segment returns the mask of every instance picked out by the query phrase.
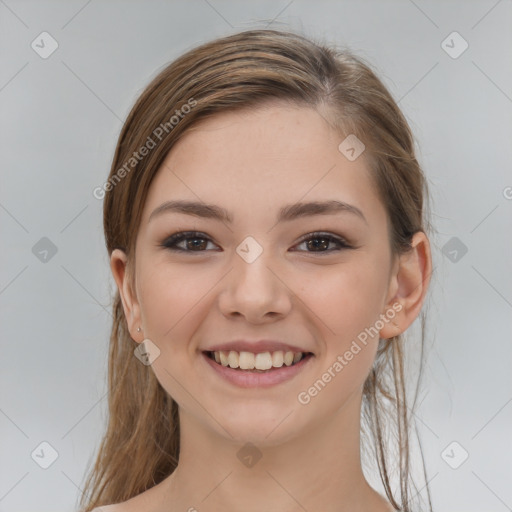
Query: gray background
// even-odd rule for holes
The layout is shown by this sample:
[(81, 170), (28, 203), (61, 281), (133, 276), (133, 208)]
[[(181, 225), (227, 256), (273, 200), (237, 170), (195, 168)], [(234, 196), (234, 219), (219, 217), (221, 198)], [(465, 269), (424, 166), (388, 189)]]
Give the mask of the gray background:
[[(425, 386), (417, 415), (436, 512), (512, 511), (512, 439), (511, 332), (512, 284), (510, 235), (512, 226), (512, 6), (510, 1), (320, 1), (282, 0), (242, 2), (224, 0), (160, 1), (0, 1), (0, 131), (1, 150), (0, 221), (2, 241), (0, 272), (0, 329), (2, 341), (0, 415), (1, 449), (0, 512), (74, 510), (84, 482), (85, 472), (98, 447), (105, 420), (108, 334), (111, 320), (109, 302), (113, 287), (102, 232), (102, 204), (91, 192), (106, 180), (120, 126), (140, 91), (161, 68), (184, 51), (206, 40), (250, 27), (291, 28), (348, 46), (373, 64), (403, 110), (418, 140), (419, 158), (429, 179), (433, 200), (433, 219), (438, 232), (433, 241), (435, 276), (431, 285), (429, 359), (425, 368)], [(58, 42), (58, 49), (45, 60), (30, 46), (45, 30)], [(455, 30), (470, 44), (467, 50), (454, 59), (441, 43)], [(46, 470), (39, 465), (50, 462), (51, 451), (41, 442), (48, 442), (59, 456)], [(462, 48), (462, 41), (448, 39), (452, 54)], [(45, 237), (52, 241), (57, 252), (49, 251)], [(470, 456), (458, 469), (465, 450)]]

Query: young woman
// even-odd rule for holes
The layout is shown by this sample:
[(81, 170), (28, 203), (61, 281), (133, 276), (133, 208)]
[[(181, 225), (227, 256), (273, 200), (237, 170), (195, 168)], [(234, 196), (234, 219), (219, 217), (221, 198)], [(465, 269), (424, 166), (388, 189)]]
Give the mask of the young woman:
[[(427, 293), (432, 267), (424, 200), (428, 197), (426, 181), (414, 153), (413, 136), (395, 101), (367, 64), (349, 52), (318, 44), (295, 33), (254, 29), (225, 37), (195, 48), (174, 61), (149, 84), (132, 109), (120, 135), (109, 179), (95, 192), (104, 196), (104, 230), (113, 276), (117, 284), (109, 364), (109, 422), (94, 469), (89, 476), (82, 504), (84, 512), (266, 511), (379, 512), (414, 509), (410, 480), (408, 431), (410, 415), (404, 384), (404, 333), (421, 312)], [(371, 439), (386, 498), (369, 484), (363, 472), (361, 442)], [(389, 474), (398, 466), (399, 493), (392, 491)], [(393, 439), (388, 422), (394, 415), (397, 434)], [(398, 456), (388, 455), (396, 443)]]

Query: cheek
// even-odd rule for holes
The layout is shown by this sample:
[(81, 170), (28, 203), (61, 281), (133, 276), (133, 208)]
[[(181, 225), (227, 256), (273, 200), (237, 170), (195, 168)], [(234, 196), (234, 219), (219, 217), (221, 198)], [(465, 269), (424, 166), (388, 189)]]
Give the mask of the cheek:
[(153, 261), (145, 266), (140, 275), (140, 301), (143, 320), (146, 326), (148, 336), (164, 348), (175, 344), (186, 344), (192, 334), (190, 329), (199, 323), (197, 316), (201, 313), (208, 300), (208, 291), (211, 291), (217, 281), (210, 271), (201, 271), (199, 267), (185, 270), (178, 265), (172, 265)]
[(324, 326), (325, 340), (332, 340), (329, 345), (341, 350), (362, 332), (366, 328), (374, 324), (382, 310), (382, 299), (386, 290), (386, 276), (382, 273), (382, 268), (367, 258), (360, 258), (360, 260), (346, 265), (340, 265), (330, 271), (321, 270), (301, 288), (303, 295), (302, 299), (321, 320)]
[(317, 279), (306, 283), (303, 289), (304, 301), (322, 320), (317, 322), (321, 329), (320, 336), (323, 340), (323, 348), (321, 372), (309, 388), (302, 390), (306, 396), (327, 414), (335, 412), (346, 403), (354, 393), (358, 393), (363, 385), (374, 362), (379, 340), (378, 330), (373, 330), (381, 312), (382, 298), (386, 285), (386, 278), (380, 265), (373, 265), (361, 258), (360, 262), (336, 268), (333, 272), (319, 274)]
[(140, 272), (140, 302), (146, 337), (156, 344), (160, 351), (159, 357), (154, 360), (151, 368), (160, 384), (181, 407), (187, 409), (190, 404), (189, 394), (192, 390), (186, 391), (183, 386), (187, 382), (186, 389), (190, 388), (190, 375), (194, 370), (190, 363), (194, 360), (192, 352), (197, 349), (190, 342), (204, 314), (204, 308), (208, 301), (207, 293), (215, 284), (211, 276), (201, 275), (201, 271), (191, 270), (185, 271), (177, 265), (153, 262)]
[[(362, 386), (374, 362), (379, 340), (379, 330), (376, 325), (382, 311), (383, 302), (387, 289), (387, 275), (384, 271), (384, 264), (362, 254), (360, 258), (355, 259), (345, 266), (339, 266), (323, 278), (316, 281), (315, 295), (316, 309), (323, 322), (323, 330), (321, 334), (325, 341), (324, 346), (325, 353), (323, 367), (329, 390), (324, 395), (324, 399), (340, 404), (354, 391)], [(324, 307), (319, 306), (323, 303)]]

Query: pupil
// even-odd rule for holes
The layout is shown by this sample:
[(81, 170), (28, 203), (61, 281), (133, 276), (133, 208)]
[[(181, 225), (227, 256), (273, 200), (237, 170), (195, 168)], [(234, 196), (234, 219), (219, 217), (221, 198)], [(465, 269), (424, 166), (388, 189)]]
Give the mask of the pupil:
[[(189, 240), (189, 248), (204, 248), (204, 239), (196, 238)], [(198, 244), (193, 242), (198, 240), (202, 241)]]
[[(321, 248), (326, 249), (328, 245), (329, 241), (325, 238), (322, 238), (319, 237), (312, 239), (309, 241), (310, 247), (312, 246), (316, 248)], [(319, 244), (314, 241), (321, 240), (322, 240), (323, 243)]]

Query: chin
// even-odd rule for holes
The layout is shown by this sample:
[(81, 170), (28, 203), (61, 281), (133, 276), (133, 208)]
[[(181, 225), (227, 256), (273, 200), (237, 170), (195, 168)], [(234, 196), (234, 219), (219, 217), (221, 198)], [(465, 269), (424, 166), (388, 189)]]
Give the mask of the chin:
[(268, 447), (280, 445), (293, 438), (299, 435), (298, 429), (300, 429), (297, 416), (297, 411), (293, 413), (293, 408), (289, 407), (285, 408), (278, 406), (271, 407), (270, 405), (266, 408), (261, 406), (257, 411), (251, 410), (247, 407), (242, 407), (238, 410), (232, 406), (229, 417), (223, 417), (217, 416), (219, 423), (225, 427), (225, 430), (218, 426), (220, 430), (220, 434), (232, 441), (242, 444), (249, 442), (261, 447), (269, 446)]

